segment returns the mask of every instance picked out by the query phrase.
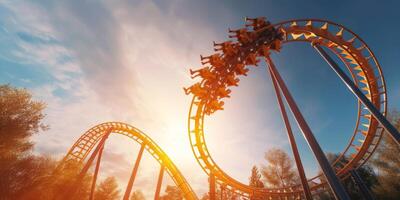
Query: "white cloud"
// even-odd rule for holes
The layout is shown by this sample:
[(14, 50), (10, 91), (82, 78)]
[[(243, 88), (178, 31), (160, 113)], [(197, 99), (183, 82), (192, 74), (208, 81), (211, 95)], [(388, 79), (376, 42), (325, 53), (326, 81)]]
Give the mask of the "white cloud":
[[(9, 26), (46, 40), (55, 40), (55, 43), (33, 43), (15, 39), (19, 49), (13, 55), (27, 63), (38, 63), (54, 77), (54, 82), (33, 88), (34, 94), (48, 104), (46, 121), (51, 127), (50, 131), (35, 137), (37, 151), (51, 153), (59, 156), (64, 155), (77, 138), (92, 126), (107, 121), (123, 121), (141, 129), (157, 142), (168, 154), (185, 176), (199, 196), (207, 190), (207, 178), (200, 168), (192, 154), (187, 136), (187, 115), (190, 99), (184, 95), (181, 88), (192, 83), (187, 72), (189, 68), (200, 67), (199, 54), (207, 55), (212, 49), (212, 41), (218, 38), (212, 27), (197, 19), (179, 16), (176, 12), (179, 1), (170, 3), (168, 10), (162, 10), (153, 1), (138, 1), (130, 3), (124, 1), (99, 3), (87, 1), (78, 3), (67, 1), (44, 5), (14, 3), (10, 1), (5, 4), (14, 14), (13, 23)], [(279, 145), (282, 137), (268, 134), (278, 129), (272, 118), (263, 121), (263, 112), (253, 108), (247, 111), (247, 105), (260, 103), (256, 96), (260, 93), (266, 94), (265, 88), (253, 83), (241, 86), (241, 96), (235, 94), (236, 100), (228, 100), (227, 107), (228, 116), (235, 113), (239, 114), (237, 118), (216, 119), (206, 139), (213, 145), (223, 149), (217, 152), (212, 151), (221, 166), (240, 180), (247, 181), (247, 176), (253, 161), (262, 159), (262, 151), (272, 145)], [(133, 161), (125, 151), (131, 151), (130, 146), (120, 143), (109, 145), (113, 155), (120, 158), (120, 162), (105, 162), (105, 171), (122, 177), (120, 173), (130, 171), (120, 166)], [(54, 93), (60, 88), (66, 90), (67, 98)], [(224, 128), (221, 124), (233, 124), (238, 124), (239, 128), (231, 127)], [(151, 184), (142, 182), (147, 190), (152, 193)], [(246, 116), (253, 117), (247, 123), (241, 122)], [(143, 177), (152, 177), (151, 172), (146, 172)], [(146, 162), (143, 166), (155, 167)], [(257, 137), (254, 146), (252, 137)], [(123, 168), (122, 172), (116, 171)], [(68, 58), (65, 63), (64, 57)], [(125, 156), (123, 160), (120, 155)]]
[[(8, 25), (15, 33), (23, 32), (44, 40), (37, 42), (25, 41), (15, 37), (17, 48), (13, 53), (14, 59), (25, 64), (36, 64), (52, 74), (55, 81), (48, 84), (32, 88), (36, 96), (48, 104), (46, 121), (52, 127), (49, 131), (36, 137), (36, 150), (59, 156), (63, 155), (78, 137), (93, 125), (107, 121), (124, 121), (144, 130), (168, 152), (198, 191), (204, 192), (206, 179), (191, 154), (186, 136), (186, 115), (188, 100), (181, 90), (182, 86), (190, 84), (185, 73), (189, 66), (197, 66), (200, 50), (208, 48), (213, 34), (206, 26), (197, 27), (188, 20), (179, 19), (172, 13), (166, 16), (151, 1), (144, 1), (134, 6), (124, 4), (99, 4), (89, 3), (75, 4), (68, 2), (62, 2), (45, 6), (29, 3), (25, 4), (7, 2), (3, 5), (13, 12), (13, 24)], [(64, 89), (70, 98), (54, 94), (60, 88)], [(173, 26), (164, 23), (165, 20), (178, 22)], [(202, 35), (204, 39), (194, 39), (192, 35)], [(149, 13), (153, 14), (145, 20), (139, 20)], [(193, 51), (192, 46), (198, 46), (199, 51)], [(178, 153), (183, 150), (176, 147), (185, 148), (185, 154)], [(118, 145), (109, 144), (117, 149)]]

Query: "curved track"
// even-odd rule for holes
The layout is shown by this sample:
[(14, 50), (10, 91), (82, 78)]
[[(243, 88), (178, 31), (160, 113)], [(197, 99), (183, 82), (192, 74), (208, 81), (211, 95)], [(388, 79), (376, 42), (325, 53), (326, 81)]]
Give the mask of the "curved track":
[[(380, 66), (373, 53), (362, 39), (350, 30), (336, 23), (315, 19), (300, 19), (286, 21), (272, 25), (267, 23), (259, 23), (247, 24), (245, 28), (229, 32), (237, 34), (229, 38), (237, 38), (237, 41), (233, 41), (222, 44), (214, 44), (217, 52), (213, 56), (202, 58), (204, 67), (201, 76), (201, 80), (191, 88), (185, 89), (185, 92), (194, 94), (189, 113), (188, 124), (189, 138), (194, 155), (203, 170), (211, 177), (215, 177), (217, 186), (221, 189), (227, 190), (245, 199), (260, 196), (272, 199), (284, 197), (291, 199), (302, 198), (302, 185), (295, 185), (283, 188), (254, 188), (240, 182), (233, 178), (221, 169), (212, 158), (205, 143), (204, 119), (215, 111), (223, 109), (222, 98), (229, 97), (230, 90), (225, 88), (238, 85), (239, 80), (235, 77), (246, 74), (248, 65), (257, 65), (257, 58), (268, 56), (271, 49), (279, 51), (281, 46), (294, 42), (312, 43), (316, 42), (333, 53), (344, 64), (356, 85), (360, 88), (375, 107), (379, 109), (382, 114), (386, 116), (386, 89)], [(62, 164), (72, 161), (83, 163), (93, 149), (108, 131), (124, 135), (132, 139), (144, 147), (160, 165), (164, 166), (170, 176), (183, 193), (186, 200), (198, 199), (190, 186), (174, 164), (155, 142), (151, 140), (148, 136), (136, 128), (120, 122), (108, 122), (96, 126), (90, 129), (77, 140), (64, 158)], [(347, 146), (341, 153), (338, 159), (331, 164), (340, 178), (348, 177), (348, 171), (354, 168), (358, 168), (366, 162), (375, 150), (382, 136), (383, 129), (367, 109), (359, 102), (356, 122), (353, 134)], [(313, 193), (320, 191), (317, 189), (327, 185), (321, 174), (307, 180)], [(192, 75), (200, 71), (196, 70)]]
[[(279, 40), (282, 45), (294, 42), (306, 42), (311, 43), (317, 41), (322, 46), (331, 50), (344, 64), (347, 68), (357, 86), (361, 89), (371, 102), (386, 116), (386, 89), (380, 66), (373, 53), (365, 42), (357, 35), (350, 30), (338, 24), (327, 21), (315, 19), (300, 19), (298, 20), (291, 20), (271, 25), (284, 36)], [(243, 197), (257, 196), (298, 198), (302, 193), (300, 185), (291, 186), (286, 188), (270, 189), (261, 189), (251, 187), (236, 180), (223, 171), (212, 158), (209, 152), (205, 141), (204, 122), (204, 118), (209, 114), (210, 102), (201, 96), (194, 94), (189, 113), (188, 124), (189, 137), (194, 155), (200, 165), (208, 175), (213, 174), (216, 178), (217, 184), (239, 194)], [(347, 176), (350, 169), (357, 168), (366, 162), (377, 146), (382, 136), (383, 128), (381, 128), (375, 118), (371, 117), (370, 112), (360, 103), (358, 103), (358, 115), (353, 135), (347, 146), (342, 152), (337, 160), (332, 164), (338, 176), (343, 177)], [(255, 36), (254, 41), (244, 44), (239, 41), (236, 43), (239, 50), (238, 56), (243, 58), (233, 58), (222, 53), (222, 60), (239, 60), (240, 63), (246, 64), (244, 60), (251, 54), (257, 54), (258, 58), (266, 55), (259, 52), (266, 46), (271, 47), (271, 41), (266, 40), (262, 30), (269, 27), (251, 30), (248, 28), (244, 29)], [(317, 188), (326, 186), (321, 174), (309, 179), (310, 188), (315, 192)], [(225, 67), (228, 73), (235, 71), (231, 62), (226, 61)], [(207, 80), (202, 79), (199, 83), (204, 87)], [(226, 77), (218, 78), (223, 81)]]
[(123, 135), (124, 135), (135, 141), (141, 145), (145, 145), (145, 149), (159, 164), (163, 166), (170, 176), (176, 185), (180, 188), (184, 195), (185, 199), (192, 200), (198, 199), (192, 189), (178, 169), (171, 160), (159, 146), (150, 138), (147, 135), (136, 128), (127, 124), (119, 122), (108, 122), (106, 123), (100, 124), (90, 129), (78, 139), (72, 147), (64, 158), (62, 162), (64, 164), (73, 161), (83, 163), (91, 151), (96, 145), (108, 130), (109, 131)]

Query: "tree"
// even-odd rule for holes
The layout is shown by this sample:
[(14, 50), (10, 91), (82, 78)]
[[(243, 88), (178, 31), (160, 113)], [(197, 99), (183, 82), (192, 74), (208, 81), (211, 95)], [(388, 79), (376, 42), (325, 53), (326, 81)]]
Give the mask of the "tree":
[(119, 199), (120, 195), (119, 193), (117, 181), (116, 181), (115, 177), (109, 177), (99, 184), (96, 190), (95, 195), (95, 199), (98, 200), (115, 200)]
[[(235, 193), (223, 186), (219, 186), (221, 187), (216, 188), (216, 193), (215, 198), (216, 196), (215, 200), (235, 200), (239, 199), (239, 196)], [(209, 193), (204, 193), (201, 199), (202, 200), (209, 200), (210, 198)]]
[(48, 127), (41, 122), (45, 116), (42, 112), (45, 107), (45, 103), (38, 101), (34, 101), (31, 94), (25, 89), (20, 89), (14, 88), (9, 85), (0, 85), (0, 106), (1, 110), (0, 115), (0, 158), (2, 157), (15, 155), (19, 156), (24, 153), (32, 149), (32, 145), (29, 140), (31, 136), (37, 133), (41, 130), (46, 130)]
[[(258, 166), (253, 166), (251, 172), (251, 176), (249, 178), (249, 186), (255, 187), (258, 188), (264, 188), (264, 185), (261, 179), (261, 175), (257, 167)], [(250, 200), (254, 200), (263, 199), (261, 198), (256, 196), (252, 196), (251, 195)]]
[[(0, 178), (0, 199), (47, 200), (57, 199), (69, 189), (75, 182), (77, 175), (81, 169), (80, 163), (71, 163), (66, 167), (55, 173), (57, 162), (52, 158), (45, 156), (32, 155), (31, 151), (33, 146), (30, 140), (31, 136), (40, 132), (40, 131), (48, 129), (48, 126), (43, 124), (42, 121), (45, 116), (42, 112), (45, 107), (45, 103), (38, 101), (34, 101), (31, 94), (25, 89), (19, 89), (6, 85), (0, 85)], [(79, 185), (73, 199), (80, 200), (87, 199), (90, 191), (91, 175), (87, 174)]]
[[(38, 181), (33, 188), (24, 192), (19, 199), (24, 200), (37, 200), (35, 199), (48, 200), (61, 199), (66, 196), (68, 196), (72, 199), (77, 200), (87, 200), (89, 196), (91, 187), (92, 180), (93, 176), (89, 173), (85, 175), (83, 179), (78, 183), (76, 182), (77, 178), (82, 166), (80, 162), (74, 161), (69, 161), (65, 165), (54, 167), (49, 168), (46, 175), (37, 177)], [(56, 166), (56, 162), (54, 161), (54, 166)], [(37, 175), (30, 175), (34, 177)]]
[(297, 173), (293, 165), (293, 161), (289, 157), (287, 153), (280, 149), (275, 148), (268, 150), (265, 154), (265, 158), (268, 163), (265, 167), (264, 165), (261, 172), (266, 182), (269, 186), (277, 188), (280, 187), (284, 187), (300, 183), (299, 182), (299, 178)]
[(41, 130), (46, 130), (48, 127), (41, 122), (45, 115), (42, 113), (45, 106), (44, 102), (34, 101), (31, 94), (25, 89), (19, 89), (6, 85), (0, 85), (0, 106), (1, 110), (0, 115), (0, 194), (3, 199), (17, 199), (22, 193), (35, 184), (39, 177), (43, 177), (48, 170), (45, 167), (52, 164), (47, 162), (48, 160), (35, 156), (29, 154), (33, 146), (29, 138)]
[(258, 166), (253, 166), (253, 167), (251, 171), (251, 176), (249, 178), (249, 186), (250, 186), (258, 188), (263, 188), (264, 186), (264, 185), (261, 179), (261, 175), (257, 167)]
[(322, 189), (317, 189), (317, 190), (316, 194), (313, 195), (313, 199), (316, 200), (333, 200), (335, 199), (332, 193), (331, 195), (331, 192), (323, 189)]
[[(378, 184), (373, 189), (373, 191), (379, 199), (400, 199), (400, 146), (391, 138), (386, 131), (383, 136), (383, 140), (377, 149), (376, 154), (374, 158), (373, 163), (377, 170), (378, 176)], [(394, 110), (389, 117), (390, 120), (399, 131), (400, 129), (400, 113)]]
[(135, 190), (131, 196), (130, 200), (145, 200), (145, 197), (142, 191), (140, 190), (136, 190), (136, 192)]
[(183, 195), (179, 187), (175, 186), (168, 185), (166, 188), (165, 193), (167, 193), (159, 198), (162, 200), (183, 200)]
[[(357, 169), (357, 172), (363, 181), (363, 182), (368, 188), (372, 188), (373, 186), (377, 184), (377, 177), (373, 169), (370, 165), (366, 164), (364, 164)], [(363, 199), (363, 195), (362, 195), (358, 185), (355, 183), (351, 176), (349, 176), (349, 177), (343, 180), (342, 179), (342, 183), (345, 188), (351, 199)], [(327, 157), (331, 164), (332, 163), (336, 160), (337, 160), (339, 156), (338, 154), (329, 153), (328, 152)], [(340, 163), (346, 163), (350, 160), (345, 156), (341, 157), (339, 164)], [(322, 195), (329, 196), (329, 192), (324, 192), (326, 193), (321, 193)], [(324, 176), (321, 179), (325, 182), (326, 180)], [(320, 173), (322, 173), (321, 170)]]
[(6, 188), (11, 190), (3, 192), (0, 196), (6, 199), (38, 199), (37, 192), (31, 193), (37, 190), (37, 186), (44, 182), (51, 173), (55, 166), (56, 162), (52, 159), (48, 157), (42, 156), (29, 156), (14, 163), (12, 168), (7, 170), (8, 174), (2, 174), (1, 180), (0, 184), (2, 189)]

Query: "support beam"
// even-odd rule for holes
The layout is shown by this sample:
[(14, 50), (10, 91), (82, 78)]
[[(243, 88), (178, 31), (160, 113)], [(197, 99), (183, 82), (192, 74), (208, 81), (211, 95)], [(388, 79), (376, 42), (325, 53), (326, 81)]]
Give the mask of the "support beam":
[(126, 189), (125, 192), (123, 199), (124, 200), (129, 200), (133, 185), (139, 166), (142, 156), (144, 150), (146, 145), (144, 144), (142, 144), (140, 149), (136, 160), (135, 163), (133, 170)]
[(350, 170), (350, 173), (352, 178), (355, 183), (359, 188), (361, 193), (364, 198), (364, 199), (369, 200), (374, 200), (374, 198), (367, 186), (362, 179), (358, 173), (356, 169), (352, 169), (354, 170)]
[(273, 75), (272, 71), (269, 68), (269, 71), (273, 84), (280, 109), (281, 113), (287, 132), (288, 137), (291, 147), (295, 160), (298, 171), (301, 181), (304, 195), (307, 200), (312, 200), (312, 197), (311, 192), (309, 188), (308, 182), (305, 174), (303, 165), (300, 157), (295, 139), (293, 135), (292, 129), (287, 114), (284, 103), (283, 102), (281, 97), (281, 93), (277, 82)]
[(317, 51), (325, 60), (336, 73), (342, 80), (354, 95), (364, 104), (374, 117), (384, 128), (396, 142), (400, 145), (400, 134), (399, 132), (374, 105), (363, 93), (355, 84), (345, 73), (338, 65), (328, 54), (319, 44), (313, 43), (313, 46)]
[(209, 199), (212, 200), (216, 200), (216, 185), (215, 174), (214, 176), (213, 172), (211, 172), (209, 178)]
[(349, 196), (338, 178), (335, 173), (325, 155), (307, 123), (304, 118), (289, 91), (287, 87), (276, 68), (274, 64), (269, 56), (267, 56), (266, 59), (270, 69), (274, 78), (277, 82), (289, 106), (289, 107), (293, 114), (295, 119), (303, 134), (307, 142), (318, 162), (322, 170), (322, 171), (326, 178), (330, 187), (334, 193), (336, 199), (343, 200), (350, 200)]
[(163, 179), (164, 170), (164, 166), (162, 164), (161, 166), (158, 178), (157, 185), (154, 198), (155, 200), (159, 200), (161, 188)]
[(226, 186), (220, 185), (220, 198), (221, 200), (225, 199), (224, 196), (225, 198), (225, 193), (224, 195), (225, 191), (225, 187)]
[(96, 186), (96, 184), (98, 173), (100, 166), (102, 155), (104, 148), (104, 143), (103, 146), (102, 146), (98, 155), (94, 174), (92, 181), (91, 191), (90, 195), (89, 200), (93, 200), (94, 199), (94, 195)]

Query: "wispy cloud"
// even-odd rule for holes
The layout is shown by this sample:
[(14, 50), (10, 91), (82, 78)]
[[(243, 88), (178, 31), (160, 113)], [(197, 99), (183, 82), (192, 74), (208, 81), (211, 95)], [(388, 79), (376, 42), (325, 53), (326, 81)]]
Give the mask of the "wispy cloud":
[[(34, 3), (25, 3), (6, 1), (0, 5), (10, 13), (3, 27), (9, 31), (9, 36), (13, 38), (13, 52), (5, 57), (28, 66), (40, 67), (44, 71), (49, 72), (52, 77), (50, 82), (38, 85), (32, 84), (31, 88), (36, 96), (48, 104), (46, 122), (51, 125), (51, 130), (35, 138), (37, 151), (62, 156), (78, 137), (91, 126), (106, 121), (124, 121), (143, 129), (167, 151), (194, 185), (201, 186), (196, 188), (200, 191), (205, 191), (204, 183), (207, 177), (188, 174), (198, 174), (199, 168), (191, 154), (186, 136), (185, 120), (186, 116), (188, 100), (181, 91), (181, 86), (190, 84), (186, 74), (187, 69), (198, 65), (198, 56), (201, 50), (207, 49), (214, 33), (203, 24), (197, 24), (179, 17), (173, 12), (167, 14), (160, 10), (159, 6), (150, 1), (139, 1), (134, 3), (122, 2), (115, 3), (107, 2), (100, 3), (88, 2), (75, 3), (67, 1), (41, 5)], [(127, 164), (126, 153), (112, 155), (121, 160), (105, 162), (105, 171), (112, 174), (129, 173), (129, 168), (116, 173), (118, 166)], [(189, 163), (180, 157), (182, 149), (175, 149), (176, 145), (185, 149), (184, 157), (192, 159)], [(150, 185), (143, 182), (144, 189), (150, 189)], [(143, 177), (150, 177), (150, 172), (144, 172)], [(164, 22), (174, 22), (173, 26)], [(200, 34), (202, 38), (193, 38)], [(117, 145), (109, 144), (117, 149)], [(25, 38), (18, 35), (22, 33)], [(196, 46), (197, 51), (192, 50)]]
[[(190, 99), (184, 95), (181, 88), (192, 83), (187, 73), (188, 69), (200, 67), (199, 54), (205, 55), (211, 52), (213, 40), (224, 40), (219, 33), (226, 31), (224, 27), (217, 33), (207, 19), (195, 17), (195, 13), (203, 15), (200, 10), (189, 12), (182, 7), (182, 1), (173, 1), (165, 5), (151, 1), (113, 1), (99, 2), (85, 1), (81, 2), (67, 1), (47, 2), (47, 4), (25, 3), (5, 1), (2, 5), (10, 14), (3, 27), (9, 31), (8, 36), (12, 38), (12, 53), (6, 55), (8, 59), (46, 71), (51, 77), (50, 81), (40, 84), (32, 83), (31, 88), (36, 96), (48, 104), (46, 122), (51, 125), (51, 130), (35, 138), (37, 151), (62, 156), (79, 136), (92, 126), (107, 121), (122, 121), (133, 125), (144, 131), (160, 145), (173, 160), (199, 195), (207, 191), (207, 178), (193, 156), (187, 136), (186, 122)], [(282, 127), (275, 123), (279, 112), (263, 106), (250, 106), (275, 102), (273, 92), (264, 79), (266, 72), (259, 70), (250, 74), (257, 82), (248, 77), (241, 80), (241, 87), (234, 91), (234, 98), (227, 100), (225, 114), (218, 114), (211, 120), (207, 119), (208, 126), (206, 138), (212, 155), (219, 165), (234, 177), (246, 183), (251, 166), (262, 161), (263, 151), (271, 147), (287, 145)], [(121, 140), (117, 142), (110, 141), (102, 168), (106, 174), (116, 175), (123, 183), (130, 172), (134, 153), (135, 144), (126, 144)], [(138, 183), (151, 195), (153, 191), (152, 184), (144, 178), (154, 179), (154, 163), (145, 160), (142, 164), (142, 178)], [(223, 7), (211, 8), (226, 13)], [(238, 126), (225, 126), (232, 123)], [(226, 17), (232, 16), (227, 12)]]

